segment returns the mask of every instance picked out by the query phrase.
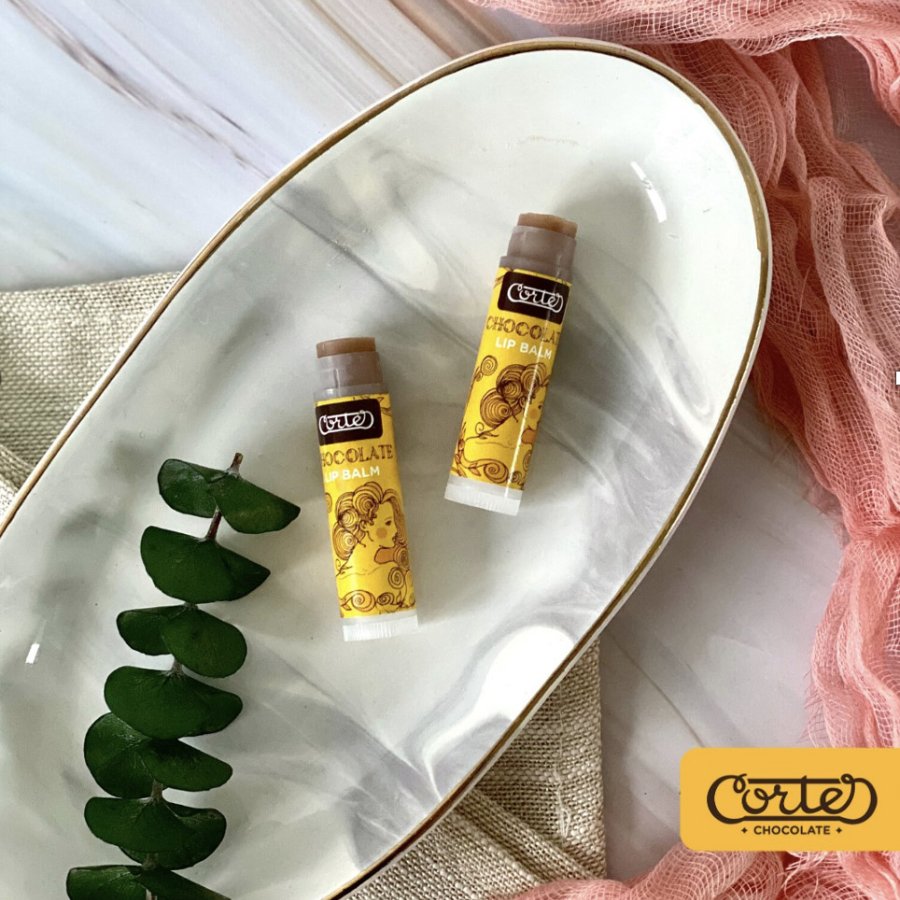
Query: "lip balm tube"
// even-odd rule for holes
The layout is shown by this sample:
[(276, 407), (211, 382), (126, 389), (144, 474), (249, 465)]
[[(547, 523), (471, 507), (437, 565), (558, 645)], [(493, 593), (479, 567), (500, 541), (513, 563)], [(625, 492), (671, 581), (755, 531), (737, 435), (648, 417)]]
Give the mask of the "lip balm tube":
[(344, 640), (353, 641), (381, 638), (414, 631), (417, 627), (414, 590), (410, 569), (406, 525), (398, 469), (391, 404), (373, 337), (360, 337), (325, 341), (317, 345), (318, 389), (316, 393), (316, 417), (331, 545)]
[(527, 213), (520, 215), (509, 242), (507, 254), (501, 258), (445, 493), (447, 500), (515, 516), (518, 512), (563, 324), (572, 277), (576, 224), (556, 216)]

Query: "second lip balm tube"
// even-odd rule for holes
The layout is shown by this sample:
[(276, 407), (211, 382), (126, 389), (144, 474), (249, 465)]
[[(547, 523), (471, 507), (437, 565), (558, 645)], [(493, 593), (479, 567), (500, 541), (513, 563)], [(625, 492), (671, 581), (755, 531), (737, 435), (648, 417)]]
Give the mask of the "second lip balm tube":
[(571, 283), (576, 224), (556, 216), (528, 213), (520, 215), (511, 236), (506, 256), (501, 258), (444, 498), (495, 512), (517, 515), (562, 329)]
[(417, 624), (414, 592), (410, 570), (405, 519), (398, 471), (391, 404), (373, 337), (362, 337), (327, 341), (316, 345), (319, 388), (316, 394), (316, 419), (335, 573), (344, 639), (350, 641), (380, 638), (415, 631)]

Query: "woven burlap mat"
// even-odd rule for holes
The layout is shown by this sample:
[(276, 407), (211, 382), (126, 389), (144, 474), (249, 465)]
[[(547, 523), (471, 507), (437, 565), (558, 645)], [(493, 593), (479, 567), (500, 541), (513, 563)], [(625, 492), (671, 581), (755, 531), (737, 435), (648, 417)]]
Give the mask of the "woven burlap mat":
[[(353, 896), (370, 900), (474, 900), (507, 896), (542, 882), (567, 877), (602, 876), (605, 872), (605, 848), (603, 835), (598, 654), (595, 644), (571, 671), (493, 767), (461, 803), (403, 857)], [(0, 515), (55, 437), (175, 277), (167, 273), (96, 284), (0, 294)]]

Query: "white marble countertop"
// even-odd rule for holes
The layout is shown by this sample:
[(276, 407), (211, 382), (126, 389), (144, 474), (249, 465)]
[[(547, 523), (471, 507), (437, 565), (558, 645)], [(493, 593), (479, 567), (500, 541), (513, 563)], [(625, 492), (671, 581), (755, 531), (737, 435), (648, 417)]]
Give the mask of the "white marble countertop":
[[(14, 0), (0, 7), (3, 175), (0, 181), (0, 288), (13, 289), (92, 280), (179, 267), (261, 183), (334, 126), (404, 82), (450, 58), (489, 44), (543, 33), (540, 26), (453, 0), (251, 0), (243, 3), (104, 0), (88, 5), (76, 0)], [(700, 494), (666, 551), (603, 636), (604, 740), (610, 873), (628, 878), (654, 862), (677, 837), (678, 764), (681, 753), (695, 745), (794, 744), (804, 741), (804, 699), (811, 639), (837, 571), (840, 549), (835, 527), (803, 498), (806, 490), (790, 448), (759, 424), (746, 399)]]

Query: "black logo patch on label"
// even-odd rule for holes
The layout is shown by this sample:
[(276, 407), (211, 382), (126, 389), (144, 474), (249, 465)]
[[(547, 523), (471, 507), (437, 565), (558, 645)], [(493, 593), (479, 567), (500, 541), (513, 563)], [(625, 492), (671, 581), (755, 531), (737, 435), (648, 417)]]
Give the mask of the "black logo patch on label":
[(382, 437), (383, 427), (379, 401), (374, 397), (352, 400), (344, 400), (317, 406), (316, 410), (319, 445), (325, 445), (351, 441), (375, 439)]
[(569, 290), (568, 285), (542, 276), (511, 270), (504, 275), (497, 303), (499, 309), (528, 316), (558, 324), (562, 323), (565, 312)]

